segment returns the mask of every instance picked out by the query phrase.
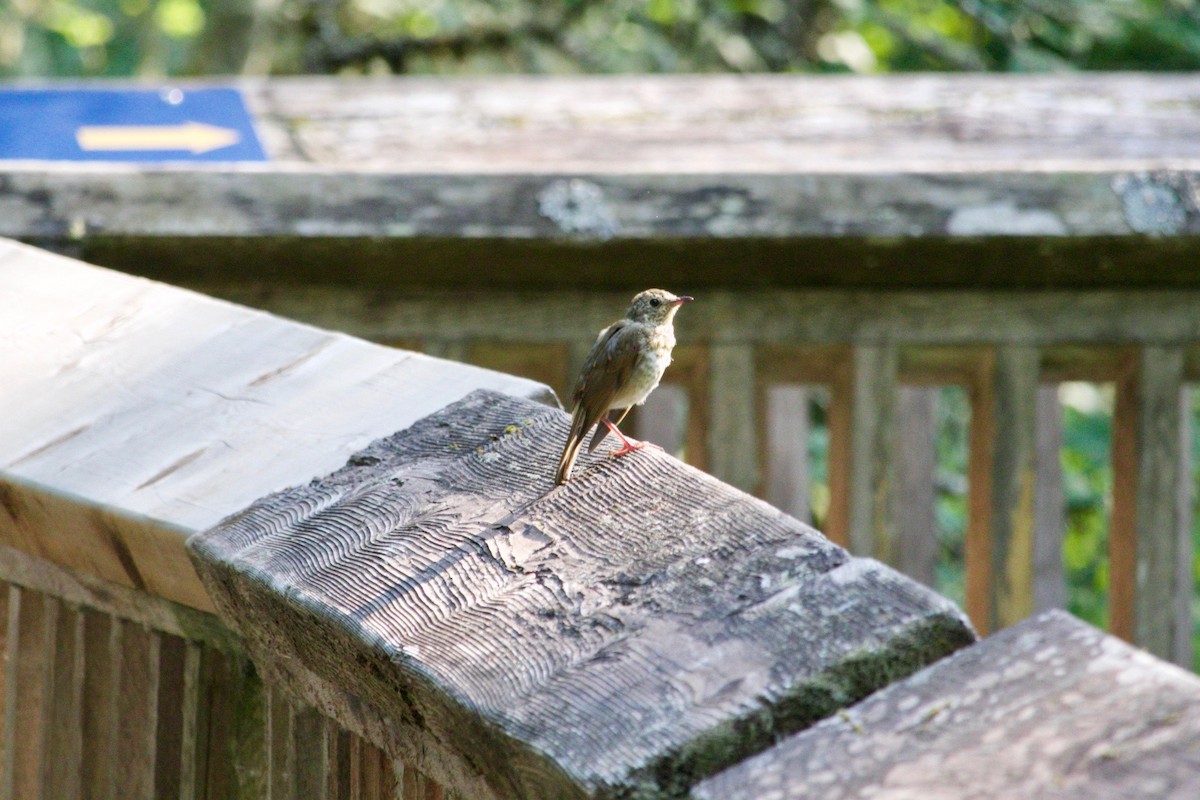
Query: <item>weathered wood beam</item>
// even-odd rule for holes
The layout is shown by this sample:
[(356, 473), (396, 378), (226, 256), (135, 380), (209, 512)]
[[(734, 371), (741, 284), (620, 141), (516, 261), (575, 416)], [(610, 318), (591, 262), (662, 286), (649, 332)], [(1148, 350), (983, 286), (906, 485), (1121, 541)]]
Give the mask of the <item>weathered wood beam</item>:
[(698, 779), (971, 640), (966, 620), (948, 601), (872, 561), (853, 559), (807, 526), (655, 450), (614, 461), (601, 453), (584, 457), (571, 483), (554, 488), (550, 475), (568, 426), (565, 413), (525, 400), (480, 391), (353, 456), (348, 466), (327, 478), (265, 498), (190, 542), (198, 567), (225, 618), (238, 627), (273, 684), (287, 687), (403, 762), (471, 798), (676, 797)]
[(125, 165), (0, 162), (0, 233), (173, 282), (255, 275), (270, 281), (351, 282), (383, 289), (400, 285), (565, 287), (578, 284), (632, 289), (650, 269), (693, 287), (727, 285), (946, 287), (1197, 286), (1200, 221), (1190, 188), (1200, 167), (1200, 128), (1192, 111), (1199, 93), (1187, 76), (1089, 74), (1085, 76), (901, 76), (870, 78), (795, 76), (665, 76), (353, 80), (327, 77), (243, 83), (275, 161), (264, 164), (143, 170)]
[(1009, 797), (1188, 798), (1200, 795), (1200, 776), (1195, 755), (1200, 746), (1200, 681), (1196, 676), (1153, 658), (1059, 611), (1049, 611), (1006, 630), (868, 698), (864, 702), (701, 784), (692, 794), (699, 800), (765, 800), (769, 798), (813, 797), (834, 800), (868, 797)]
[[(848, 356), (838, 345), (895, 343), (901, 352), (900, 377), (908, 381), (911, 368), (936, 367), (912, 358), (946, 350), (942, 376), (923, 369), (933, 382), (961, 382), (973, 355), (960, 349), (986, 344), (1069, 346), (1069, 358), (1051, 366), (1072, 367), (1073, 380), (1089, 369), (1089, 353), (1098, 353), (1105, 364), (1114, 345), (1145, 343), (1195, 345), (1195, 320), (1200, 313), (1200, 291), (1114, 290), (1025, 292), (1009, 291), (862, 291), (737, 288), (695, 292), (697, 299), (675, 329), (681, 345), (717, 341), (763, 345), (776, 356), (758, 361), (759, 370), (776, 369), (771, 363), (794, 363), (794, 370), (779, 368), (778, 381), (829, 383), (833, 369)], [(259, 304), (276, 313), (374, 340), (430, 337), (440, 339), (497, 338), (512, 342), (551, 342), (567, 337), (585, 352), (597, 331), (611, 322), (615, 309), (624, 308), (631, 296), (628, 291), (592, 291), (578, 287), (556, 291), (439, 291), (382, 293), (370, 288), (219, 283), (204, 283), (196, 288), (247, 305)], [(1200, 378), (1200, 354), (1189, 356), (1190, 375)], [(662, 283), (660, 273), (650, 273), (658, 284), (690, 291), (689, 284)], [(641, 275), (639, 289), (651, 283), (651, 275)]]
[(281, 161), (449, 172), (723, 172), (739, 168), (762, 172), (863, 171), (928, 170), (1043, 169), (1084, 162), (1116, 163), (1145, 168), (1200, 158), (1200, 125), (1193, 111), (1200, 94), (1191, 75), (1103, 73), (1052, 75), (738, 76), (602, 76), (366, 79), (294, 78), (241, 81), (272, 154)]

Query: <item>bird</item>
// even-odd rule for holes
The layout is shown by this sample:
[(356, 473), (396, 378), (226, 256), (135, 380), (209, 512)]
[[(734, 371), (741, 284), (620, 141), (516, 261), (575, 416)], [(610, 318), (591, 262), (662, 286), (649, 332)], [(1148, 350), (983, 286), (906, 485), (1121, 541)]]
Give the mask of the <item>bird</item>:
[[(601, 331), (586, 358), (572, 395), (573, 406), (570, 432), (559, 462), (556, 478), (557, 485), (566, 484), (581, 447), (590, 429), (596, 429), (588, 449), (592, 453), (610, 430), (621, 440), (622, 446), (611, 453), (615, 458), (645, 447), (646, 443), (626, 438), (617, 427), (633, 406), (642, 404), (659, 383), (665, 370), (670, 363), (675, 340), (673, 321), (675, 314), (683, 304), (694, 300), (691, 296), (677, 296), (663, 289), (650, 289), (635, 295), (624, 316)], [(620, 414), (614, 423), (608, 414), (619, 410)]]

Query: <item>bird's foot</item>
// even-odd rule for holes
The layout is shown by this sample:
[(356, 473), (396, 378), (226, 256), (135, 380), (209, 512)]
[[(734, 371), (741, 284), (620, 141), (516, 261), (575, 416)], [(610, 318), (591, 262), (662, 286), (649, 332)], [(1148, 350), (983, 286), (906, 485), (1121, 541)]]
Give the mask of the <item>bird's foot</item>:
[(610, 457), (617, 458), (648, 447), (657, 450), (662, 451), (662, 447), (650, 442), (630, 439), (626, 437), (622, 437), (623, 445), (619, 448), (610, 452)]

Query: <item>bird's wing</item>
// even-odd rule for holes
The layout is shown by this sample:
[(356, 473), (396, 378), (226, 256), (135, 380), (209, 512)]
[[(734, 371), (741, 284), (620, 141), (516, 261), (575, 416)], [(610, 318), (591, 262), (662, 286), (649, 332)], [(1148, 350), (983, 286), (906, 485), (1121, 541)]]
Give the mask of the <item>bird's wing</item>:
[(559, 466), (557, 480), (560, 484), (566, 481), (587, 431), (603, 417), (621, 388), (628, 380), (638, 359), (640, 338), (637, 324), (620, 319), (601, 333), (585, 361), (573, 393), (572, 427)]
[(611, 403), (628, 381), (640, 356), (641, 326), (626, 320), (619, 320), (602, 333), (586, 359), (573, 394), (575, 407), (586, 406), (593, 424), (610, 409)]

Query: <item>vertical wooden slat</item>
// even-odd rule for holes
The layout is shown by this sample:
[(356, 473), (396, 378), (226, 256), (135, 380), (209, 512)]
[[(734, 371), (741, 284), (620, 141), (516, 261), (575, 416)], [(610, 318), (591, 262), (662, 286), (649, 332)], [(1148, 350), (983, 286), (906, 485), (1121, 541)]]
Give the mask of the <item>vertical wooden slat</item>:
[(897, 461), (897, 567), (904, 574), (929, 586), (933, 585), (938, 546), (935, 510), (936, 444), (935, 417), (937, 390), (925, 387), (901, 386), (897, 388), (896, 417), (899, 434)]
[(47, 684), (53, 669), (54, 630), (57, 606), (51, 599), (40, 593), (18, 589), (18, 599), (10, 608), (10, 614), (16, 612), (15, 636), (10, 626), (10, 641), (14, 644), (8, 665), (5, 731), (7, 771), (0, 796), (22, 800), (42, 797), (43, 760), (45, 749), (46, 723), (45, 715), (50, 688)]
[(199, 730), (201, 697), (201, 680), (202, 644), (192, 641), (185, 641), (181, 729), (180, 800), (196, 800), (201, 796), (200, 775), (201, 755), (201, 739)]
[[(848, 437), (849, 454), (839, 453), (839, 467), (847, 472), (840, 485), (846, 496), (842, 501), (846, 518), (846, 534), (851, 552), (858, 555), (875, 557), (894, 565), (896, 560), (894, 528), (895, 522), (895, 457), (896, 432), (894, 417), (898, 360), (895, 346), (886, 345), (861, 345), (854, 348), (852, 359), (852, 396), (849, 401), (850, 419), (839, 418), (839, 429), (830, 431), (841, 438)], [(830, 402), (846, 403), (844, 386)]]
[(0, 751), (0, 800), (12, 800), (14, 787), (15, 747), (15, 709), (17, 701), (18, 674), (20, 645), (20, 611), (22, 592), (20, 588), (8, 583), (6, 590), (5, 676), (5, 691), (2, 744)]
[(351, 800), (351, 761), (350, 734), (330, 720), (325, 720), (327, 731), (329, 769), (328, 774), (328, 797), (332, 800)]
[(116, 788), (118, 725), (118, 706), (121, 701), (119, 688), (120, 660), (120, 623), (108, 614), (93, 610), (84, 610), (84, 633), (83, 784), (86, 796), (91, 800), (113, 800), (117, 797)]
[(810, 491), (811, 485), (808, 446), (809, 433), (808, 390), (802, 386), (784, 384), (764, 387), (765, 397), (764, 427), (766, 431), (763, 444), (767, 461), (765, 488), (765, 499), (782, 510), (803, 521), (809, 521), (811, 514)]
[(710, 352), (709, 375), (709, 428), (707, 454), (709, 470), (715, 476), (746, 492), (755, 493), (759, 485), (758, 436), (756, 406), (755, 359), (752, 345), (723, 343), (712, 345)]
[(209, 647), (204, 649), (201, 661), (202, 688), (199, 726), (204, 735), (198, 737), (198, 748), (202, 748), (203, 795), (211, 800), (221, 798), (262, 798), (266, 793), (267, 771), (265, 703), (261, 682), (246, 660)]
[(1175, 650), (1175, 597), (1180, 588), (1176, 561), (1179, 551), (1180, 409), (1184, 356), (1181, 346), (1148, 346), (1132, 354), (1118, 381), (1113, 428), (1113, 507), (1110, 531), (1110, 626), (1113, 632), (1161, 657), (1170, 658)]
[(1192, 611), (1195, 583), (1193, 571), (1194, 545), (1192, 536), (1194, 487), (1193, 481), (1191, 392), (1187, 387), (1179, 392), (1179, 477), (1177, 495), (1177, 538), (1175, 604), (1175, 628), (1171, 661), (1186, 669), (1192, 669), (1194, 658), (1193, 638), (1194, 626)]
[(0, 662), (0, 795), (11, 795), (10, 775), (12, 770), (11, 751), (11, 741), (8, 737), (8, 711), (11, 701), (9, 697), (11, 668), (15, 660), (15, 654), (17, 622), (15, 611), (19, 600), (17, 596), (18, 589), (13, 585), (0, 581), (0, 654), (2, 658)]
[(154, 794), (160, 647), (157, 635), (143, 626), (127, 622), (121, 622), (121, 663), (119, 679), (120, 693), (117, 752), (117, 795), (122, 798), (152, 798)]
[(291, 704), (282, 693), (268, 685), (266, 690), (268, 707), (267, 714), (268, 767), (267, 788), (267, 800), (291, 800), (294, 796), (294, 756), (292, 714)]
[(186, 651), (184, 639), (164, 633), (158, 633), (159, 655), (158, 686), (156, 705), (155, 786), (155, 796), (161, 798), (177, 798), (181, 795), (182, 779), (182, 769), (185, 667)]
[(1057, 384), (1044, 384), (1037, 390), (1036, 421), (1036, 445), (1034, 516), (1034, 567), (1033, 606), (1035, 612), (1053, 608), (1065, 608), (1067, 604), (1067, 588), (1062, 554), (1066, 525), (1065, 506), (1060, 452), (1062, 447), (1062, 408), (1059, 400)]
[(1035, 348), (1022, 346), (1003, 346), (985, 352), (971, 392), (972, 406), (969, 463), (969, 514), (966, 545), (967, 611), (979, 632), (986, 634), (1027, 617), (1033, 610), (1033, 525), (1035, 469), (1036, 397), (1038, 382), (1038, 354)]
[(848, 354), (834, 369), (830, 377), (830, 398), (827, 415), (828, 436), (829, 440), (827, 459), (829, 498), (829, 507), (824, 531), (830, 540), (843, 547), (851, 548), (850, 527), (851, 522), (852, 446), (854, 423), (854, 380), (855, 372), (852, 358)]
[(82, 738), (83, 644), (83, 617), (79, 609), (56, 602), (58, 610), (53, 656), (52, 682), (46, 710), (48, 725), (43, 781), (45, 796), (49, 798), (78, 798), (82, 792), (81, 772)]
[(316, 800), (337, 797), (330, 794), (331, 749), (328, 736), (329, 730), (325, 719), (314, 708), (293, 709), (292, 727), (293, 733), (293, 753), (295, 797)]

